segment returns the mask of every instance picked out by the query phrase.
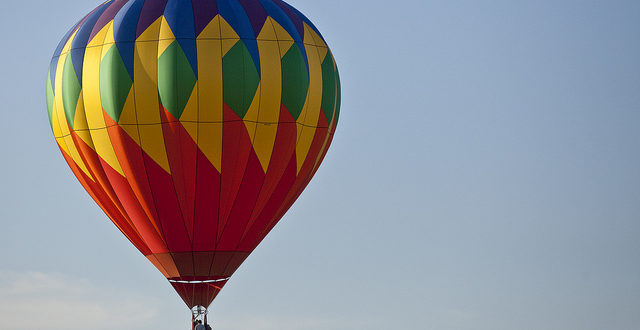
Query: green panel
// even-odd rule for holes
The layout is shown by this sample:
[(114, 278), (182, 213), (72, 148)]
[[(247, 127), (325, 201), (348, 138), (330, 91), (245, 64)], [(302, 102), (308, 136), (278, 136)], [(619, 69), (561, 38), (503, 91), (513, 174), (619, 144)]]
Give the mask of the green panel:
[(238, 41), (223, 58), (223, 95), (224, 101), (240, 118), (244, 118), (252, 102), (259, 84), (260, 80), (257, 69), (247, 48), (243, 41)]
[(77, 78), (71, 56), (67, 56), (63, 70), (62, 83), (62, 97), (65, 115), (69, 124), (73, 129), (74, 123), (75, 114), (81, 90), (81, 86)]
[(322, 104), (321, 106), (327, 119), (328, 124), (329, 122), (330, 124), (334, 113), (336, 102), (336, 76), (334, 66), (334, 62), (331, 53), (327, 51), (327, 55), (322, 65), (322, 77), (323, 81), (322, 96)]
[(132, 80), (128, 72), (116, 47), (112, 46), (108, 51), (101, 63), (100, 70), (100, 94), (103, 108), (106, 112), (114, 121), (118, 122), (121, 113), (132, 85)]
[(335, 73), (337, 86), (336, 93), (337, 91), (335, 117), (336, 122), (338, 121), (340, 113), (341, 101), (341, 86), (339, 74), (337, 67), (335, 71)]
[(50, 124), (52, 127), (53, 102), (54, 104), (54, 94), (51, 81), (50, 70), (47, 74), (46, 85), (46, 97), (47, 107), (49, 118)]
[(180, 119), (182, 113), (187, 105), (196, 83), (196, 77), (184, 52), (177, 41), (174, 41), (164, 52), (160, 57), (158, 61), (158, 90), (161, 104), (177, 119)]
[(294, 118), (298, 119), (302, 111), (306, 99), (309, 86), (309, 74), (307, 64), (299, 47), (295, 43), (282, 59), (282, 102)]

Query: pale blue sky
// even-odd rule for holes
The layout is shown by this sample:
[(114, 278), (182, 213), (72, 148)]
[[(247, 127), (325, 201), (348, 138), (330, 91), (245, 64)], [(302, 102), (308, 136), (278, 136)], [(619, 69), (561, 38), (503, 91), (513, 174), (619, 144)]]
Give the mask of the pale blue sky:
[[(640, 1), (421, 1), (291, 0), (322, 32), (332, 49), (341, 73), (343, 92), (341, 120), (333, 145), (321, 169), (294, 207), (235, 275), (212, 306), (218, 330), (636, 330), (640, 324), (640, 19)], [(74, 179), (52, 139), (45, 108), (44, 78), (53, 49), (70, 26), (100, 2), (83, 0), (51, 1), (4, 1), (0, 19), (2, 40), (0, 93), (5, 112), (0, 128), (3, 155), (0, 170), (4, 175), (0, 189), (0, 329), (28, 329), (19, 324), (41, 325), (39, 329), (70, 329), (68, 320), (93, 321), (82, 329), (186, 329), (188, 310), (160, 273), (126, 241)]]

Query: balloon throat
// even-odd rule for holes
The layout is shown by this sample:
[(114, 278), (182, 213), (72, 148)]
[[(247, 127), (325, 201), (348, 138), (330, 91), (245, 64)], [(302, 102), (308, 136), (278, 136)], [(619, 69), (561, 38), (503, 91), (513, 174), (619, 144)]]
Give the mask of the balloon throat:
[(209, 280), (195, 281), (175, 280), (169, 279), (168, 281), (172, 283), (192, 284), (212, 283), (223, 282), (227, 281), (231, 278), (228, 277), (226, 278), (214, 280)]

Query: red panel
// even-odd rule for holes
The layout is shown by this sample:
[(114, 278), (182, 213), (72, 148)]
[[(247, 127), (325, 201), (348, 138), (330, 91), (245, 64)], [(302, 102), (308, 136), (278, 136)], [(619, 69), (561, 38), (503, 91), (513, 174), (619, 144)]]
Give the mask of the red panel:
[(205, 276), (210, 277), (210, 271), (214, 256), (215, 252), (193, 252), (194, 266), (194, 270), (195, 272), (194, 276)]
[(219, 203), (220, 197), (220, 174), (202, 152), (198, 151), (197, 160), (197, 176), (195, 202), (194, 235), (193, 247), (194, 251), (214, 251), (217, 240)]
[[(266, 234), (265, 229), (274, 219), (274, 217), (281, 206), (287, 194), (290, 190), (295, 180), (297, 167), (295, 155), (292, 155), (288, 165), (281, 179), (268, 202), (262, 211), (244, 237), (238, 247), (238, 251), (252, 251), (264, 237)], [(274, 220), (279, 220), (279, 218)]]
[(245, 230), (265, 177), (260, 161), (252, 148), (250, 152), (249, 158), (243, 178), (241, 186), (235, 200), (231, 213), (217, 245), (217, 250), (224, 250), (231, 251), (236, 250), (238, 244)]
[(119, 126), (115, 125), (108, 128), (112, 143), (122, 166), (131, 188), (136, 192), (136, 197), (150, 214), (150, 218), (159, 228), (170, 252), (175, 252), (191, 251), (191, 243), (183, 222), (171, 176), (142, 150), (132, 138)]
[(185, 286), (187, 285), (183, 283), (179, 283), (171, 282), (170, 283), (179, 295), (187, 305), (190, 308), (194, 307), (193, 300), (192, 298), (193, 294), (192, 290), (188, 290), (192, 288), (189, 288)]
[[(157, 212), (149, 184), (144, 162), (142, 155), (143, 151), (110, 117), (103, 112), (111, 142), (122, 169), (125, 174), (128, 184), (121, 186), (123, 189), (126, 185), (134, 194), (134, 198), (126, 200), (126, 188), (120, 192), (114, 185), (114, 190), (121, 200), (127, 211), (135, 209), (133, 200), (135, 199), (143, 209), (147, 217), (155, 227), (159, 233), (164, 234), (158, 220)], [(128, 214), (132, 219), (135, 214)]]
[(111, 217), (113, 215), (115, 219), (113, 222), (138, 250), (147, 255), (150, 252), (147, 248), (138, 238), (135, 232), (132, 231), (130, 227), (126, 226), (122, 227), (118, 224), (127, 222), (124, 218), (118, 218), (118, 214), (117, 210), (110, 201), (102, 189), (84, 173), (66, 153), (60, 147), (60, 150), (72, 171), (80, 183), (94, 200), (107, 215)]
[[(316, 158), (321, 149), (328, 130), (326, 120), (321, 112), (318, 125), (320, 126), (316, 131), (310, 149), (301, 169), (288, 191), (275, 211), (271, 208), (267, 214), (272, 218), (268, 223), (263, 223), (259, 226), (255, 226), (256, 233), (251, 237), (247, 236), (242, 245), (242, 250), (249, 248), (254, 249), (259, 243), (271, 230), (284, 215), (299, 196), (311, 179), (313, 172)], [(264, 216), (263, 221), (268, 221), (267, 216)], [(295, 155), (292, 160), (295, 162)]]
[(329, 134), (328, 139), (325, 146), (323, 150), (321, 150), (321, 155), (312, 173), (312, 177), (313, 177), (319, 168), (319, 167), (322, 163), (332, 142), (335, 133), (336, 125), (336, 121), (333, 121), (333, 122), (329, 128)]
[(278, 184), (281, 180), (295, 150), (297, 131), (295, 121), (287, 109), (282, 105), (280, 113), (280, 117), (278, 129), (272, 154), (264, 182), (254, 208), (248, 225), (243, 233), (243, 237), (261, 213), (263, 209), (271, 197)]
[(299, 172), (293, 185), (280, 209), (276, 214), (272, 223), (268, 225), (264, 234), (265, 236), (273, 227), (277, 222), (286, 212), (298, 198), (301, 193), (311, 180), (316, 159), (324, 143), (328, 129), (326, 119), (321, 111), (318, 122), (320, 127), (317, 128), (308, 153), (306, 158)]
[[(170, 282), (176, 291), (190, 308), (200, 305), (201, 306), (209, 306), (214, 299), (227, 282), (225, 281), (219, 281), (221, 282), (209, 283), (182, 283)], [(181, 280), (180, 278), (174, 278), (171, 280)]]
[(126, 178), (121, 175), (102, 160), (101, 160), (107, 176), (110, 182), (122, 204), (127, 214), (137, 229), (141, 237), (152, 253), (162, 253), (169, 252), (159, 230), (150, 220), (140, 204)]
[(196, 188), (196, 159), (198, 148), (196, 144), (181, 123), (175, 118), (165, 109), (161, 107), (161, 116), (165, 147), (171, 171), (171, 175), (178, 200), (181, 213), (190, 240), (193, 241), (193, 232), (194, 204)]
[[(75, 175), (92, 197), (136, 247), (145, 255), (155, 254), (165, 274), (179, 274), (181, 279), (196, 280), (223, 279), (232, 275), (296, 200), (316, 171), (330, 144), (335, 128), (334, 123), (329, 127), (322, 113), (308, 154), (298, 175), (295, 151), (297, 132), (295, 121), (284, 107), (281, 108), (280, 120), (273, 152), (266, 175), (252, 147), (244, 122), (225, 104), (224, 111), (222, 165), (221, 175), (199, 149), (181, 123), (165, 110), (161, 109), (164, 140), (171, 173), (167, 172), (144, 152), (133, 139), (108, 116), (104, 115), (113, 145), (126, 177), (115, 171), (73, 132), (72, 138), (96, 183), (88, 178), (63, 151), (64, 156)], [(226, 282), (213, 283), (171, 283), (190, 308), (197, 305), (208, 306)]]
[(180, 276), (195, 276), (194, 258), (192, 253), (171, 253), (173, 259)]
[(211, 276), (218, 276), (225, 277), (225, 270), (227, 266), (233, 257), (235, 252), (221, 251), (217, 251), (213, 259), (212, 264), (210, 268), (210, 272)]
[(126, 219), (129, 225), (131, 225), (130, 221), (109, 182), (104, 172), (100, 158), (94, 150), (86, 144), (84, 140), (77, 135), (77, 133), (70, 128), (71, 132), (71, 136), (83, 161), (86, 165), (90, 173), (104, 192), (109, 198), (122, 217)]
[(240, 187), (252, 147), (250, 139), (245, 126), (241, 119), (225, 103), (224, 108), (224, 112), (222, 160), (221, 181), (220, 210), (218, 222), (218, 239), (219, 239), (226, 224)]
[(227, 277), (231, 277), (234, 273), (241, 265), (247, 258), (249, 256), (249, 252), (245, 253), (235, 253), (225, 268), (223, 275)]
[(146, 168), (149, 181), (162, 228), (164, 232), (164, 237), (170, 252), (186, 252), (192, 250), (191, 244), (178, 202), (172, 179), (170, 175), (144, 152), (143, 157)]
[[(110, 199), (118, 214), (112, 213), (107, 214), (114, 223), (118, 222), (117, 227), (122, 228), (128, 227), (127, 231), (135, 234), (135, 238), (131, 235), (131, 239), (139, 241), (138, 245), (142, 244), (146, 246), (145, 250), (149, 250), (153, 252), (159, 252), (166, 251), (165, 245), (157, 230), (149, 221), (132, 192), (125, 178), (98, 156), (96, 152), (92, 149), (78, 136), (74, 133), (72, 133), (75, 143), (78, 148), (85, 163), (89, 165), (90, 173), (99, 180), (97, 184)], [(125, 206), (120, 202), (124, 200)]]

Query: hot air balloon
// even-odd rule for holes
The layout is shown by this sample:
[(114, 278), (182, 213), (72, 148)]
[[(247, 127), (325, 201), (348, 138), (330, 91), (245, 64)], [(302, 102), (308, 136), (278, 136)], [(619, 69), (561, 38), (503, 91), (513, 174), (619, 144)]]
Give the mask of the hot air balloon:
[(54, 53), (46, 80), (47, 107), (53, 134), (65, 160), (81, 184), (123, 234), (167, 279), (189, 308), (201, 311), (208, 307), (232, 275), (289, 209), (315, 174), (331, 143), (339, 116), (340, 86), (338, 71), (332, 54), (318, 29), (299, 11), (281, 0), (111, 0), (103, 3), (76, 24), (63, 38)]

